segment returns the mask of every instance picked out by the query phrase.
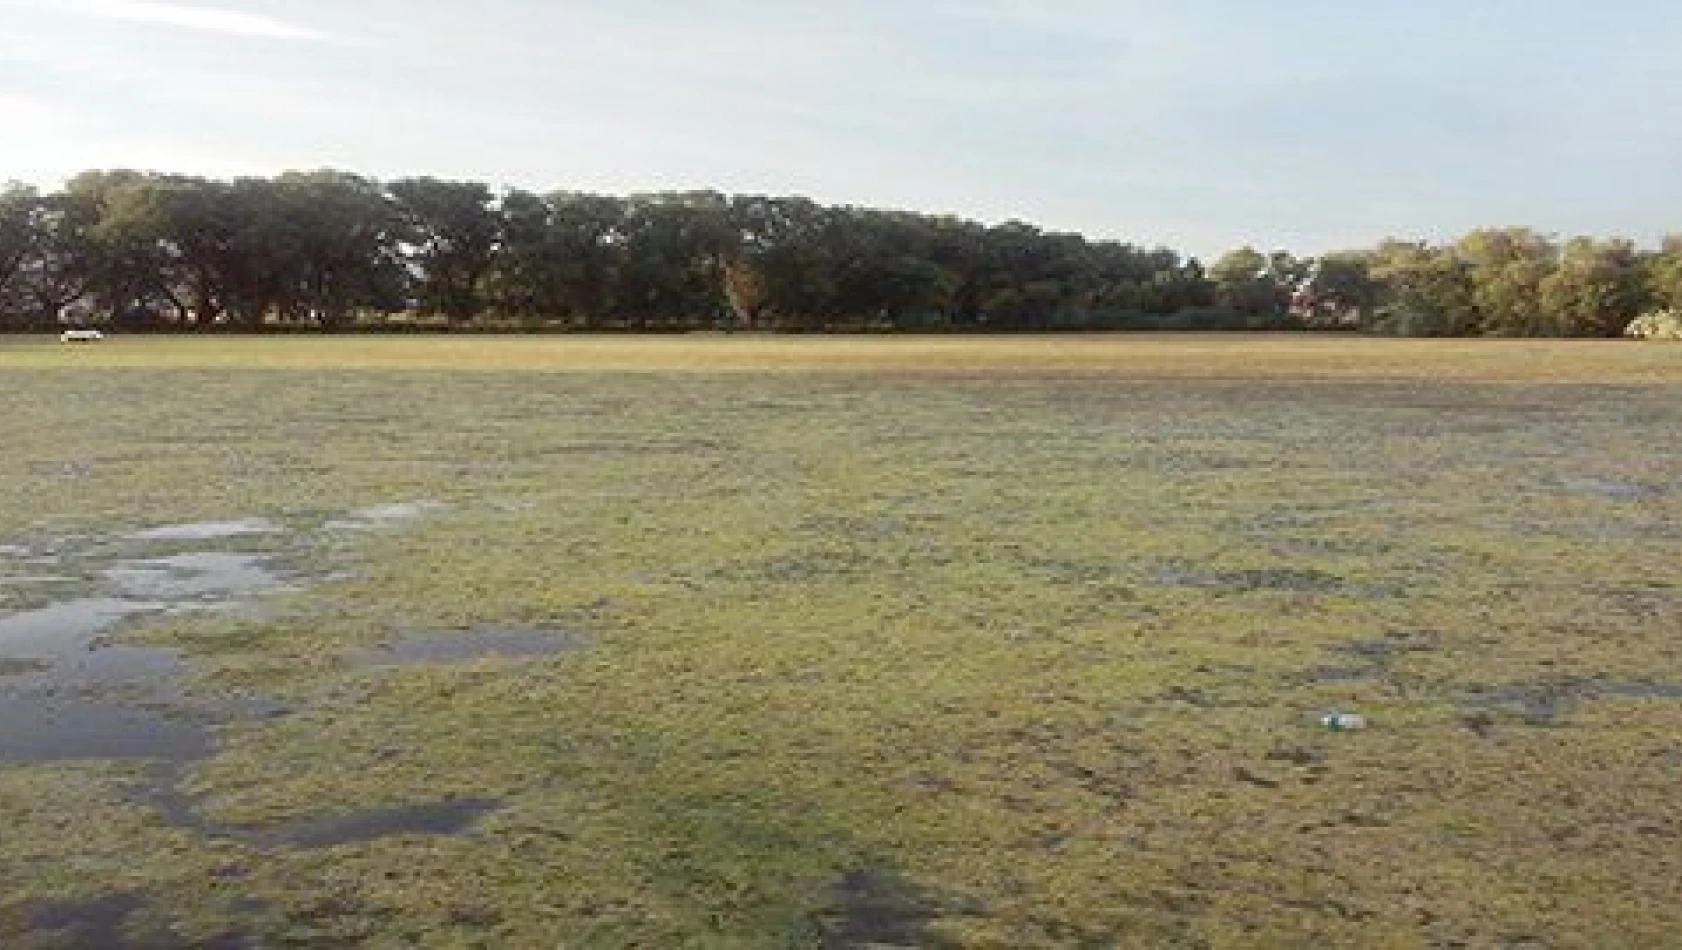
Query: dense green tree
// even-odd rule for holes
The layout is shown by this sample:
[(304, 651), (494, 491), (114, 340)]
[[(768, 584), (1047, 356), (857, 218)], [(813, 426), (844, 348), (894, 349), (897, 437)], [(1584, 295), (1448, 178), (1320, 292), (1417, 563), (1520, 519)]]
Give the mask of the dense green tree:
[(1452, 249), (1469, 270), (1473, 302), (1478, 314), (1477, 329), (1488, 334), (1515, 336), (1551, 336), (1554, 324), (1542, 304), (1541, 290), (1556, 267), (1559, 250), (1552, 240), (1528, 228), (1479, 229), (1462, 237)]
[(1659, 308), (1682, 309), (1682, 233), (1665, 236), (1658, 249), (1643, 256), (1643, 274), (1646, 293), (1652, 306)]
[(121, 327), (255, 330), (280, 326), (334, 329), (377, 324), (397, 310), (444, 316), (452, 325), (660, 331), (734, 327), (791, 331), (934, 330), (981, 332), (1156, 328), (1347, 328), (1420, 335), (1610, 336), (1650, 309), (1682, 306), (1682, 236), (1644, 252), (1625, 240), (1553, 239), (1527, 228), (1478, 229), (1446, 245), (1400, 241), (1312, 258), (1240, 247), (1208, 267), (1168, 250), (1051, 231), (1018, 220), (989, 225), (960, 218), (818, 203), (802, 197), (726, 196), (710, 191), (615, 196), (514, 191), (499, 196), (484, 184), (414, 177), (387, 184), (333, 170), (226, 181), (118, 170), (85, 172), (51, 195), (18, 184), (0, 188), (0, 329), (47, 329), (84, 312)]
[(1427, 244), (1392, 240), (1382, 243), (1370, 256), (1370, 276), (1381, 285), (1380, 303), (1374, 310), (1367, 328), (1379, 332), (1413, 336), (1455, 336), (1477, 333), (1480, 325), (1472, 269), (1466, 261), (1448, 249), (1435, 248)]
[(487, 310), (488, 280), (494, 270), (497, 254), (503, 238), (504, 224), (491, 189), (483, 184), (422, 177), (399, 180), (388, 185), (402, 225), (399, 241), (415, 279), (415, 295), (421, 311), (445, 316), (453, 323), (466, 323)]
[(1222, 306), (1243, 313), (1259, 315), (1275, 313), (1283, 307), (1291, 290), (1281, 284), (1281, 275), (1275, 270), (1276, 261), (1247, 246), (1229, 252), (1216, 261), (1210, 270), (1209, 276), (1214, 286), (1216, 299)]
[(7, 321), (0, 326), (26, 326), (24, 315), (28, 308), (22, 289), (22, 283), (31, 260), (38, 254), (39, 222), (42, 198), (35, 189), (18, 183), (0, 186), (0, 320)]
[(99, 220), (97, 207), (85, 197), (72, 194), (55, 194), (40, 198), (30, 256), (20, 276), (18, 291), (27, 313), (32, 314), (34, 325), (49, 328), (65, 317), (72, 306), (84, 302), (93, 291), (99, 278), (101, 259), (93, 235)]
[(1329, 253), (1314, 262), (1297, 303), (1299, 315), (1308, 326), (1315, 328), (1336, 328), (1369, 326), (1383, 298), (1383, 284), (1372, 275), (1373, 254), (1363, 251)]
[(719, 257), (731, 249), (736, 239), (731, 226), (728, 199), (715, 192), (638, 195), (627, 200), (617, 232), (618, 243), (610, 306), (613, 317), (624, 326), (637, 329), (683, 329), (718, 326), (728, 309), (718, 268)]
[(1576, 238), (1564, 244), (1557, 268), (1544, 280), (1540, 289), (1540, 308), (1548, 320), (1548, 335), (1579, 337), (1617, 337), (1646, 307), (1648, 300), (1641, 260), (1632, 243), (1626, 240), (1597, 241), (1589, 238)]
[(379, 184), (356, 175), (333, 171), (282, 174), (274, 183), (274, 229), (270, 239), (282, 266), (279, 271), (277, 309), (293, 322), (312, 322), (329, 329), (346, 326), (359, 311), (391, 312), (403, 309), (407, 275), (399, 244), (404, 225), (394, 204)]

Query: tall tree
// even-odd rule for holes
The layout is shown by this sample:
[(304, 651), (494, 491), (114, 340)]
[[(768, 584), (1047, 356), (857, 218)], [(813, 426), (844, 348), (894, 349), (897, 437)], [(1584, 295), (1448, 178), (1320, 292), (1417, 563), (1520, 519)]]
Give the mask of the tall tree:
[(1542, 287), (1555, 269), (1559, 251), (1552, 240), (1528, 228), (1479, 229), (1462, 237), (1454, 246), (1454, 252), (1466, 263), (1473, 290), (1473, 300), (1478, 313), (1478, 329), (1485, 333), (1513, 336), (1543, 336), (1552, 334), (1553, 328), (1541, 299)]
[(1372, 275), (1372, 253), (1356, 251), (1330, 253), (1313, 262), (1311, 272), (1297, 300), (1299, 315), (1310, 328), (1348, 328), (1368, 325), (1381, 301), (1382, 286)]
[(1290, 290), (1283, 286), (1275, 265), (1285, 265), (1283, 261), (1263, 255), (1253, 248), (1246, 246), (1229, 252), (1216, 261), (1209, 271), (1219, 305), (1243, 313), (1258, 315), (1278, 313), (1287, 305)]
[(396, 208), (377, 182), (346, 172), (324, 170), (315, 172), (282, 174), (275, 182), (276, 224), (273, 238), (286, 262), (282, 272), (280, 310), (295, 320), (308, 320), (330, 330), (347, 325), (359, 310), (391, 312), (403, 309), (406, 273), (399, 246), (403, 225)]
[(1541, 308), (1549, 320), (1549, 335), (1577, 337), (1618, 337), (1645, 308), (1649, 299), (1645, 285), (1641, 260), (1632, 243), (1626, 240), (1597, 241), (1590, 238), (1575, 238), (1564, 245), (1558, 266), (1543, 282), (1540, 292)]
[(38, 218), (42, 199), (35, 189), (19, 183), (10, 183), (0, 188), (0, 320), (21, 318), (26, 308), (21, 290), (21, 280), (27, 264), (36, 252), (39, 234)]
[(487, 281), (493, 270), (505, 227), (490, 188), (483, 184), (422, 177), (394, 181), (389, 187), (404, 226), (401, 241), (416, 282), (416, 295), (422, 311), (444, 315), (453, 323), (464, 323), (484, 313), (487, 305)]
[(1381, 303), (1375, 310), (1367, 328), (1379, 332), (1413, 336), (1459, 336), (1477, 333), (1480, 325), (1470, 265), (1452, 251), (1423, 243), (1387, 240), (1370, 255), (1370, 274), (1381, 285)]
[(1682, 310), (1682, 234), (1672, 234), (1664, 237), (1659, 248), (1645, 255), (1643, 261), (1643, 272), (1646, 292), (1653, 307)]

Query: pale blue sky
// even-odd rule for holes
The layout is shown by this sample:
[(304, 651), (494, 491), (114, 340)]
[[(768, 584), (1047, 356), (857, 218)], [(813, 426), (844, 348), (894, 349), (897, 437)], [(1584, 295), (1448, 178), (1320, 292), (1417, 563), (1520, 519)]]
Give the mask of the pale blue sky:
[(0, 176), (50, 184), (87, 167), (134, 167), (222, 176), (332, 166), (386, 178), (427, 173), (526, 187), (626, 191), (705, 187), (955, 213), (993, 221), (1009, 217), (1206, 255), (1241, 243), (1308, 251), (1371, 243), (1386, 235), (1442, 238), (1478, 225), (1528, 224), (1557, 233), (1626, 234), (1648, 242), (1682, 224), (1682, 4), (1671, 0), (1041, 0), (830, 0), (805, 4), (767, 0), (476, 0), (0, 0)]

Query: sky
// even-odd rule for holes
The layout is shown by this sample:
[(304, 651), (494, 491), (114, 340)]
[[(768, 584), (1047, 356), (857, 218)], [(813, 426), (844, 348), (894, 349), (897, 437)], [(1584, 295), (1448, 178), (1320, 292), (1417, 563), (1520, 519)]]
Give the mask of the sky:
[(961, 0), (474, 0), (0, 0), (0, 177), (53, 187), (82, 169), (123, 167), (224, 177), (333, 166), (385, 179), (424, 174), (539, 190), (640, 191), (705, 188), (1010, 220), (1209, 256), (1243, 244), (1308, 253), (1371, 244), (1387, 236), (1442, 240), (1478, 226), (1529, 225), (1554, 234), (1626, 235), (1647, 243), (1682, 227), (1682, 5), (1672, 0)]

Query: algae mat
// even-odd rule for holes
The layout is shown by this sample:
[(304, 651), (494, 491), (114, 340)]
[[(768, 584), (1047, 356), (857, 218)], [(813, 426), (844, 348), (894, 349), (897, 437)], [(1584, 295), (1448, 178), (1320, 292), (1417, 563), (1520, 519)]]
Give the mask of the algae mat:
[[(0, 696), (19, 721), (77, 722), (94, 711), (191, 740), (110, 755), (99, 743), (55, 757), (39, 743), (0, 744), (0, 942), (7, 946), (1661, 945), (1682, 931), (1682, 388), (1668, 381), (1663, 348), (1589, 345), (1538, 369), (1538, 349), (1489, 345), (1474, 360), (1365, 342), (1322, 351), (1226, 351), (1219, 373), (1046, 363), (757, 372), (731, 340), (701, 343), (739, 366), (450, 367), (429, 341), (353, 341), (362, 356), (321, 357), (294, 341), (118, 341), (68, 354), (25, 343), (0, 347)], [(1328, 734), (1317, 724), (1328, 709), (1360, 711), (1372, 726)], [(747, 341), (799, 353), (808, 370), (834, 341)]]

